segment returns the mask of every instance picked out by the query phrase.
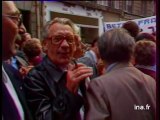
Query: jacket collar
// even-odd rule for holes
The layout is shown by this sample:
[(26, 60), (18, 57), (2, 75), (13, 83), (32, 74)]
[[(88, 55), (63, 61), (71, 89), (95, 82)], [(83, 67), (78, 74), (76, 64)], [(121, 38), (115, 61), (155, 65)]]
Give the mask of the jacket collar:
[(132, 67), (134, 66), (130, 63), (117, 63), (119, 62), (111, 64), (107, 67), (106, 72), (107, 73), (108, 73), (117, 69), (123, 68), (126, 67)]
[(56, 81), (57, 82), (61, 79), (65, 72), (65, 71), (56, 66), (52, 61), (51, 63), (51, 60), (47, 57), (49, 56), (45, 56), (44, 61), (43, 59), (43, 64), (47, 71), (50, 75), (50, 77)]

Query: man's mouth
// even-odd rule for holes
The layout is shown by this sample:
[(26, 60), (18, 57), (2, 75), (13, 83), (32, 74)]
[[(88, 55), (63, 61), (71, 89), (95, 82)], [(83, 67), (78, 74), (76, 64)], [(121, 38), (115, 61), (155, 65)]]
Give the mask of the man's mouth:
[(59, 52), (61, 53), (57, 53), (63, 56), (69, 56), (69, 53), (67, 52)]

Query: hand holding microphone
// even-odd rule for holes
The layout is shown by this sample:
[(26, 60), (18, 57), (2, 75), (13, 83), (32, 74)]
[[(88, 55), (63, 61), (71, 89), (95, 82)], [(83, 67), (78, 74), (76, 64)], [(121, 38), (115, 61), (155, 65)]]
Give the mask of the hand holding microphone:
[(93, 75), (93, 71), (91, 67), (87, 67), (87, 66), (81, 63), (76, 63), (74, 60), (75, 65), (74, 69), (70, 70), (68, 70), (67, 75), (67, 82), (66, 86), (71, 92), (76, 93), (78, 89), (79, 85), (81, 81), (86, 80), (88, 84), (89, 80), (90, 81), (89, 77)]

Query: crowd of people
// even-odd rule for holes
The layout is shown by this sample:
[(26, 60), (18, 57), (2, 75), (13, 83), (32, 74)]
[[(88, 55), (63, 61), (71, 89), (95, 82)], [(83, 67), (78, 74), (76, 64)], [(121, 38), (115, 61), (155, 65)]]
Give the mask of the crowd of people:
[(31, 34), (27, 32), (22, 20), (21, 12), (16, 6), (13, 1), (2, 1), (2, 31), (3, 35), (2, 40), (2, 61), (2, 120), (155, 120), (156, 110), (156, 38), (151, 34), (141, 32), (139, 27), (134, 21), (129, 21), (123, 24), (122, 28), (115, 28), (106, 32), (94, 39), (89, 48), (81, 40), (78, 27), (73, 21), (67, 18), (59, 18), (57, 17), (46, 23), (43, 29), (43, 39), (33, 38)]

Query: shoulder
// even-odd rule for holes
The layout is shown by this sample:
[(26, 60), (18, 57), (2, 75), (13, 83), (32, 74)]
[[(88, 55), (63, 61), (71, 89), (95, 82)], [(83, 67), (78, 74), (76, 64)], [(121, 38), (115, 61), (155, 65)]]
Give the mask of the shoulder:
[(43, 64), (40, 63), (40, 64), (32, 68), (29, 72), (27, 76), (35, 76), (41, 74), (43, 74), (45, 72), (45, 68)]
[(21, 79), (22, 79), (20, 74), (18, 70), (13, 67), (12, 65), (5, 63), (3, 63), (4, 70), (5, 70), (9, 77), (15, 77)]
[(86, 56), (82, 56), (84, 57), (79, 58), (77, 61), (91, 67), (95, 66), (95, 65), (92, 61), (90, 57)]
[(97, 77), (91, 80), (90, 84), (91, 88), (92, 86), (94, 90), (94, 88), (101, 89), (103, 89), (104, 85), (105, 86), (107, 85), (103, 83), (105, 82), (103, 81), (108, 82), (107, 77), (107, 76), (105, 73), (104, 75)]
[(89, 57), (85, 56), (78, 58), (77, 62), (78, 60), (78, 62), (91, 61), (91, 59)]
[(46, 70), (44, 69), (46, 69), (44, 65), (42, 64), (44, 63), (40, 63), (40, 64), (32, 68), (25, 77), (24, 79), (25, 83), (30, 83), (28, 82), (32, 83), (30, 82), (35, 82), (38, 81), (36, 82), (43, 80), (43, 79), (46, 74)]

